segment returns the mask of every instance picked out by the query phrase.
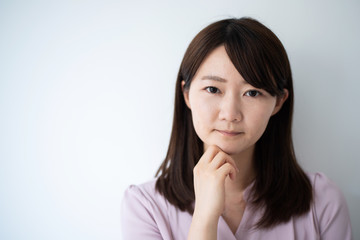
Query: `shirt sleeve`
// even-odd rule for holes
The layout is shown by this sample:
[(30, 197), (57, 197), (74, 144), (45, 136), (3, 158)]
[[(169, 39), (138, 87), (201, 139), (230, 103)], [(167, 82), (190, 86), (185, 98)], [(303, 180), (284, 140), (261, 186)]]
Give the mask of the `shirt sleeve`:
[(150, 203), (146, 198), (140, 189), (136, 186), (132, 185), (125, 191), (121, 207), (121, 220), (123, 240), (132, 240), (136, 239), (151, 240), (159, 240), (163, 239), (154, 218), (151, 208)]
[(350, 218), (348, 209), (345, 198), (342, 193), (325, 175), (321, 173), (317, 173), (315, 177), (314, 187), (315, 197), (315, 209), (317, 217), (320, 235), (322, 240), (339, 240), (337, 239), (352, 240), (352, 234)]

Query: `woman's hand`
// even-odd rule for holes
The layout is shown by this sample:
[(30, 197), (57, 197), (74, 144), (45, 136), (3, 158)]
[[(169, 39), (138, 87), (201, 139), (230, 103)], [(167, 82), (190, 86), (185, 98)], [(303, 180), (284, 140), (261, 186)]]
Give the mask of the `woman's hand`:
[[(189, 234), (189, 239), (216, 239), (217, 227), (218, 220), (224, 209), (225, 195), (225, 178), (230, 177), (233, 181), (238, 170), (234, 161), (231, 157), (216, 146), (209, 146), (193, 170), (194, 176), (195, 202), (195, 206), (192, 223)], [(201, 233), (208, 235), (206, 236), (201, 234)]]

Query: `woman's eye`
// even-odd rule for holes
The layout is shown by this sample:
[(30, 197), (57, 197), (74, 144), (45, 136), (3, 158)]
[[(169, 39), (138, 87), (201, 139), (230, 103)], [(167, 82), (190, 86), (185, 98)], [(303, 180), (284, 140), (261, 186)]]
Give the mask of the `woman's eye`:
[(215, 93), (219, 93), (220, 92), (218, 88), (210, 86), (211, 87), (206, 87), (207, 92), (215, 94)]
[(252, 97), (256, 97), (260, 95), (261, 93), (259, 91), (255, 90), (252, 90), (248, 91), (244, 94), (247, 96)]

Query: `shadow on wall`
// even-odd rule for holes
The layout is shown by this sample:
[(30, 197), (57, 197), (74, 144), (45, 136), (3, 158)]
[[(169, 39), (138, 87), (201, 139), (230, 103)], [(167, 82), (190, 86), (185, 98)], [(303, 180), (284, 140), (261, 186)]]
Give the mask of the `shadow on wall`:
[(358, 225), (359, 222), (360, 224), (360, 204), (359, 206), (360, 200), (360, 196), (354, 195), (356, 194), (350, 194), (348, 192), (346, 198), (348, 205), (351, 219), (353, 234), (355, 240), (357, 236), (360, 236), (360, 229)]

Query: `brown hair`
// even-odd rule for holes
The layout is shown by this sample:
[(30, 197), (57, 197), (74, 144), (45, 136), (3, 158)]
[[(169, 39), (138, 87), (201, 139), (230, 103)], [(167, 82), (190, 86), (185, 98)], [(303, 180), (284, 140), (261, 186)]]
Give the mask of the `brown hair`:
[(185, 81), (184, 89), (188, 89), (193, 78), (200, 65), (211, 51), (223, 44), (227, 53), (232, 62), (243, 78), (254, 87), (263, 89), (275, 96), (279, 96), (284, 93), (284, 88), (288, 90), (289, 96), (278, 113), (271, 117), (264, 133), (255, 145), (254, 163), (256, 174), (255, 182), (252, 194), (254, 206), (259, 207), (265, 207), (264, 214), (256, 226), (266, 228), (282, 222), (286, 222), (293, 216), (301, 215), (309, 210), (312, 197), (312, 188), (309, 180), (304, 172), (297, 163), (293, 147), (291, 130), (292, 126), (293, 104), (293, 86), (290, 65), (285, 49), (280, 41), (273, 32), (256, 20), (249, 18), (242, 18), (238, 19), (227, 19), (216, 22), (208, 26), (197, 34), (190, 44), (185, 54), (177, 77), (175, 97), (175, 105), (172, 132), (167, 155), (157, 172), (156, 189), (171, 203), (183, 211), (193, 212), (193, 204), (195, 197), (193, 183), (193, 169), (203, 153), (203, 144), (194, 130), (191, 114), (185, 103), (180, 82)]

